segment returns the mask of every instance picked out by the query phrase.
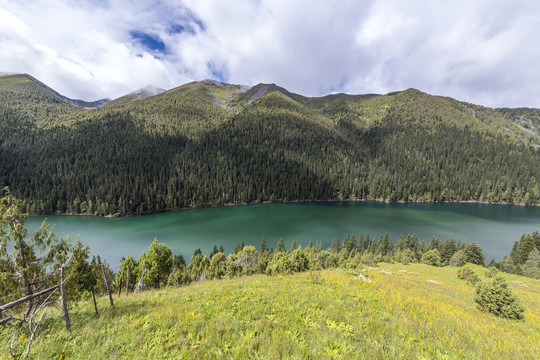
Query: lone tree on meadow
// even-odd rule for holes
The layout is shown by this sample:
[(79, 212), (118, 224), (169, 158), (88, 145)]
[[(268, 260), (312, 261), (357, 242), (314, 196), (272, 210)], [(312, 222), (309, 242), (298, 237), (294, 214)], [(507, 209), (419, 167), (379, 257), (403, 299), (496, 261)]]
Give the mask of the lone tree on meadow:
[(497, 276), (490, 282), (486, 282), (478, 284), (475, 290), (475, 295), (474, 299), (479, 309), (486, 311), (503, 318), (514, 319), (523, 319), (525, 309), (523, 305), (513, 292), (508, 283), (502, 276)]

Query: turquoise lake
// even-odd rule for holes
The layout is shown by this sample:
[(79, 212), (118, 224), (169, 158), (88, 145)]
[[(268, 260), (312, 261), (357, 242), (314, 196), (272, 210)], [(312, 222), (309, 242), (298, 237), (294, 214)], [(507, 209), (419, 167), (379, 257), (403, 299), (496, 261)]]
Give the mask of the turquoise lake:
[(231, 252), (238, 241), (259, 247), (262, 236), (266, 237), (267, 245), (275, 248), (279, 239), (283, 238), (288, 247), (293, 240), (304, 247), (312, 240), (322, 242), (324, 247), (328, 247), (335, 238), (342, 238), (349, 233), (377, 236), (388, 232), (395, 242), (400, 235), (417, 234), (421, 240), (429, 241), (433, 235), (443, 240), (452, 238), (465, 243), (476, 242), (482, 246), (487, 263), (493, 258), (498, 259), (510, 252), (513, 244), (522, 234), (540, 230), (540, 207), (528, 207), (508, 205), (494, 205), (470, 203), (385, 203), (370, 201), (337, 201), (333, 202), (312, 202), (257, 204), (194, 209), (143, 216), (108, 218), (88, 216), (53, 216), (28, 218), (26, 223), (29, 230), (34, 231), (45, 217), (54, 226), (56, 234), (71, 234), (90, 246), (93, 255), (99, 255), (107, 260), (116, 271), (123, 256), (130, 255), (136, 258), (146, 250), (155, 237), (170, 247), (174, 254), (183, 254), (188, 262), (195, 249), (200, 248), (204, 254), (209, 254), (214, 245), (222, 245), (227, 253)]

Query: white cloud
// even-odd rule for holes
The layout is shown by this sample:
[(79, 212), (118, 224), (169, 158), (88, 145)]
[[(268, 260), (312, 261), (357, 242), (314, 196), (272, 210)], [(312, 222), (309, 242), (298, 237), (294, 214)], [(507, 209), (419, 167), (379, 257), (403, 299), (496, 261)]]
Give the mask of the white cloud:
[(354, 93), (381, 93), (413, 87), (427, 92), (491, 106), (540, 106), (539, 68), (540, 48), (535, 45), (540, 33), (540, 4), (525, 0), (503, 2), (458, 0), (454, 1), (346, 0), (338, 3), (321, 0), (241, 0), (233, 2), (218, 0), (199, 1), (195, 0), (151, 2), (131, 0), (101, 1), (39, 0), (33, 1), (0, 0), (0, 72), (28, 72), (67, 96), (89, 100), (105, 97), (117, 97), (148, 84), (169, 88), (193, 80), (221, 77), (228, 82), (252, 85), (261, 82), (274, 82), (292, 91), (314, 96), (339, 91)]

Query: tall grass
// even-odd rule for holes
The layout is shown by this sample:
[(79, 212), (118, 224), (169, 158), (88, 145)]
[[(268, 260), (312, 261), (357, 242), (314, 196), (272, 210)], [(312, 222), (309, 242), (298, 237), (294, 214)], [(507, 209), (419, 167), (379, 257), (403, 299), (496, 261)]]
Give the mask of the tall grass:
[[(540, 283), (536, 280), (510, 275), (505, 275), (527, 308), (524, 321), (505, 320), (475, 309), (473, 301), (473, 288), (457, 278), (455, 267), (437, 268), (419, 264), (410, 265), (382, 264), (377, 268), (367, 270), (369, 282), (362, 281), (356, 274), (340, 270), (272, 277), (260, 276), (202, 282), (180, 288), (171, 288), (115, 298), (117, 308), (111, 309), (106, 298), (99, 299), (100, 317), (95, 317), (91, 302), (83, 302), (71, 307), (72, 332), (69, 336), (62, 328), (61, 319), (49, 318), (39, 340), (34, 344), (32, 354), (35, 358), (100, 359), (133, 359), (137, 358), (160, 359), (186, 358), (203, 359), (223, 358), (244, 359), (329, 359), (338, 358), (361, 359), (540, 359)], [(11, 332), (3, 330), (0, 337), (3, 357), (8, 357), (7, 344)], [(16, 344), (21, 347), (25, 339), (18, 337)], [(486, 269), (479, 267), (475, 269), (481, 276)]]

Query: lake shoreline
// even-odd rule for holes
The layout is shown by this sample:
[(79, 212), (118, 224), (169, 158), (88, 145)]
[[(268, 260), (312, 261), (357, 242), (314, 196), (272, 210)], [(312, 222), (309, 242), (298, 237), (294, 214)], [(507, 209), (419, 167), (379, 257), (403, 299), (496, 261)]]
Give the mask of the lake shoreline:
[(353, 198), (351, 199), (330, 199), (326, 200), (312, 199), (300, 200), (278, 201), (268, 201), (245, 203), (228, 203), (217, 205), (196, 206), (192, 207), (186, 207), (158, 212), (139, 214), (128, 214), (122, 215), (116, 214), (104, 215), (100, 215), (89, 213), (64, 213), (42, 214), (35, 214), (29, 215), (29, 217), (50, 216), (91, 216), (105, 218), (117, 218), (124, 217), (145, 216), (190, 210), (223, 207), (263, 204), (280, 204), (295, 203), (318, 202), (366, 202), (370, 201), (387, 204), (392, 204), (397, 203), (402, 204), (413, 203), (411, 204), (431, 203), (435, 204), (440, 203), (466, 203), (473, 204), (496, 205), (508, 205), (526, 207), (540, 207), (540, 204), (529, 204), (531, 205), (516, 203), (494, 202), (475, 200), (451, 200), (439, 201), (417, 200), (406, 201), (404, 200), (392, 201), (376, 199), (367, 199)]
[(476, 242), (483, 247), (486, 259), (498, 259), (511, 252), (512, 244), (524, 234), (540, 230), (540, 207), (510, 206), (492, 206), (488, 204), (419, 202), (410, 204), (360, 200), (350, 201), (319, 201), (301, 201), (244, 206), (233, 205), (184, 211), (162, 213), (151, 216), (130, 216), (108, 219), (102, 216), (46, 216), (27, 218), (25, 222), (29, 235), (38, 229), (45, 217), (57, 234), (75, 234), (92, 249), (92, 255), (106, 255), (107, 261), (117, 267), (122, 257), (144, 253), (154, 238), (170, 247), (173, 252), (189, 259), (196, 248), (200, 248), (204, 254), (209, 254), (215, 246), (223, 245), (226, 251), (231, 251), (238, 242), (258, 246), (262, 237), (274, 248), (279, 239), (284, 239), (287, 249), (293, 240), (304, 247), (311, 240), (321, 242), (323, 247), (330, 247), (332, 239), (343, 238), (348, 234), (389, 234), (393, 240), (412, 234), (427, 242), (434, 236), (440, 239), (454, 239), (463, 243)]

